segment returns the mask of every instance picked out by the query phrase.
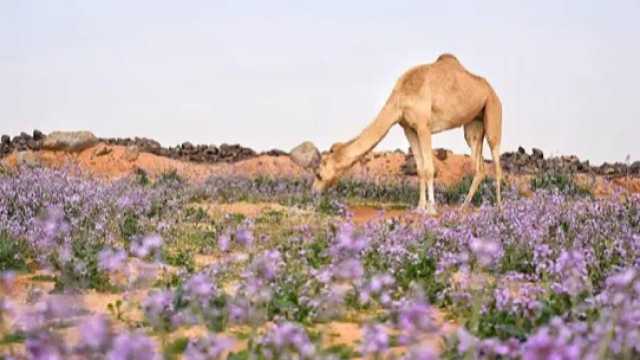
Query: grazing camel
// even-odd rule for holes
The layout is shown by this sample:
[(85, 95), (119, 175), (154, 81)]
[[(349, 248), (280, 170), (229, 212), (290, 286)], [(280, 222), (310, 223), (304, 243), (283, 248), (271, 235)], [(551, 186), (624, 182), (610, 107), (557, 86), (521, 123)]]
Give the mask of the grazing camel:
[[(500, 151), (502, 110), (499, 98), (486, 80), (467, 71), (454, 55), (442, 54), (435, 63), (416, 66), (401, 76), (384, 106), (373, 122), (363, 130), (359, 136), (346, 143), (337, 143), (332, 146), (330, 152), (324, 156), (315, 171), (314, 191), (322, 191), (334, 184), (341, 175), (358, 160), (375, 147), (394, 124), (399, 123), (403, 128), (415, 158), (419, 180), (419, 195), (418, 210), (426, 210), (428, 214), (436, 215), (434, 195), (434, 167), (431, 138), (432, 134), (463, 126), (466, 142), (470, 146), (475, 167), (475, 174), (470, 188), (463, 205), (468, 205), (485, 175), (484, 170), (484, 159), (482, 153), (483, 141), (485, 136), (490, 147), (495, 165), (497, 204), (501, 204), (501, 180)], [(426, 195), (428, 189), (428, 208)]]

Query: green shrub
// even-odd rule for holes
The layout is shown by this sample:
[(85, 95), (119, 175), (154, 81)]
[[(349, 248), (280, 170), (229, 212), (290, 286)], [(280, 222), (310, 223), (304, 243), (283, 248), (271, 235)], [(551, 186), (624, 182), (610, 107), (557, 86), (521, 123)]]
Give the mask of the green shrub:
[(538, 172), (531, 180), (531, 189), (535, 191), (540, 189), (545, 190), (554, 190), (566, 195), (570, 196), (587, 197), (592, 195), (589, 189), (576, 183), (575, 178), (575, 173), (569, 170), (558, 167), (551, 167), (550, 169), (540, 170)]
[(26, 270), (26, 262), (29, 255), (29, 250), (27, 244), (23, 240), (13, 239), (10, 235), (3, 231), (0, 231), (0, 271), (11, 270)]

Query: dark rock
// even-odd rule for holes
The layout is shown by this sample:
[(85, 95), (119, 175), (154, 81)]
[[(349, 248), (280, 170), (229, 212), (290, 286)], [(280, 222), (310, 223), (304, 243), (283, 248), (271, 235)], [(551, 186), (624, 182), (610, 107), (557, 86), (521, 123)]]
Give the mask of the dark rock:
[(438, 148), (434, 150), (434, 154), (436, 158), (437, 158), (441, 161), (445, 161), (447, 158), (450, 151), (445, 149), (439, 148)]
[(276, 156), (274, 157), (283, 156), (287, 156), (288, 154), (284, 151), (277, 149), (272, 149), (263, 153), (264, 154), (270, 156)]
[(33, 130), (33, 140), (38, 141), (43, 140), (45, 136), (41, 131), (37, 130)]
[(31, 150), (37, 151), (41, 149), (42, 143), (41, 141), (36, 141), (35, 139), (31, 139), (27, 141), (27, 147)]
[(521, 154), (526, 154), (526, 150), (521, 146), (519, 146), (518, 149), (518, 153)]
[(544, 155), (542, 151), (541, 150), (536, 148), (532, 148), (532, 157), (535, 159), (544, 159)]
[(209, 156), (213, 156), (218, 154), (219, 150), (218, 149), (215, 145), (209, 145), (204, 152)]

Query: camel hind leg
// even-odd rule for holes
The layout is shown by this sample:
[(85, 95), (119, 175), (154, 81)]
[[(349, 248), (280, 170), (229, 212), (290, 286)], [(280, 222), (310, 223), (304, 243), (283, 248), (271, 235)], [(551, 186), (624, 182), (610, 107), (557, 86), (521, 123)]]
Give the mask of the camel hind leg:
[(484, 127), (487, 141), (491, 149), (493, 161), (495, 165), (496, 187), (496, 195), (497, 205), (501, 207), (501, 193), (502, 171), (500, 161), (500, 151), (502, 122), (502, 108), (499, 98), (492, 92), (485, 105), (484, 114)]
[(474, 120), (464, 126), (464, 131), (465, 139), (470, 148), (472, 153), (471, 156), (474, 162), (475, 172), (471, 186), (462, 206), (464, 208), (471, 202), (480, 184), (485, 177), (484, 166), (484, 160), (482, 152), (484, 137), (484, 125), (482, 120)]
[[(420, 200), (417, 208), (421, 210), (426, 210), (427, 214), (436, 215), (437, 213), (435, 206), (434, 187), (435, 166), (433, 161), (433, 157), (431, 145), (431, 133), (428, 125), (430, 112), (414, 106), (409, 108), (405, 109), (404, 114), (405, 123), (410, 127), (413, 133), (415, 133), (417, 140), (417, 150), (421, 153), (422, 163), (422, 168), (418, 167), (418, 172), (420, 192)], [(428, 196), (428, 203), (425, 198), (425, 191)]]

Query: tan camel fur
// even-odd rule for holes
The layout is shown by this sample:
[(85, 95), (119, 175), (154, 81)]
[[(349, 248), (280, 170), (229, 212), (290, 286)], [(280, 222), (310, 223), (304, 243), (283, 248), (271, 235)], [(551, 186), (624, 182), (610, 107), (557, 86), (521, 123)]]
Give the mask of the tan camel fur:
[[(401, 76), (384, 106), (373, 122), (363, 130), (359, 136), (346, 143), (337, 143), (332, 146), (330, 152), (324, 156), (315, 171), (316, 178), (313, 185), (314, 191), (323, 191), (336, 182), (339, 176), (378, 144), (394, 124), (399, 123), (403, 128), (415, 158), (419, 180), (419, 196), (418, 209), (425, 210), (430, 214), (436, 214), (434, 195), (434, 165), (431, 140), (432, 134), (463, 126), (466, 141), (471, 150), (475, 166), (475, 174), (470, 188), (463, 205), (468, 205), (484, 176), (484, 159), (482, 154), (483, 140), (487, 139), (495, 165), (496, 179), (497, 203), (501, 205), (501, 196), (500, 185), (501, 181), (500, 150), (502, 114), (501, 101), (486, 80), (467, 71), (454, 55), (442, 54), (435, 63), (415, 66)], [(429, 202), (427, 206), (427, 190)]]

